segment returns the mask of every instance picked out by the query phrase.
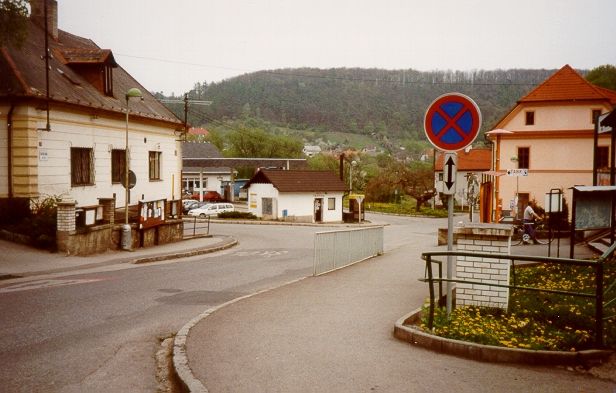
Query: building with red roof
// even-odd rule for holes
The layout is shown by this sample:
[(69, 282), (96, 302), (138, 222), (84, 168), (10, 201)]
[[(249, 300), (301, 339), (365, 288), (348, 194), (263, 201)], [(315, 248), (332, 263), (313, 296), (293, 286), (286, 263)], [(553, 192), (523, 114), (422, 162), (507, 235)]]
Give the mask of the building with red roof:
[[(576, 185), (593, 185), (593, 160), (596, 155), (598, 168), (607, 168), (610, 147), (609, 134), (601, 134), (598, 141), (598, 149), (594, 152), (594, 130), (597, 116), (612, 111), (616, 103), (616, 92), (592, 84), (570, 66), (565, 65), (521, 99), (487, 134), (493, 145), (494, 153), (492, 190), (486, 192), (482, 204), (491, 206), (491, 211), (484, 220), (497, 220), (502, 213), (520, 216), (528, 201), (535, 200), (540, 206), (544, 205), (545, 195), (553, 189), (562, 189), (568, 201), (573, 197), (570, 188)], [(526, 171), (511, 171), (511, 169), (523, 169)]]
[[(489, 148), (474, 148), (464, 150), (457, 153), (457, 168), (455, 182), (456, 186), (455, 199), (456, 203), (461, 206), (466, 206), (478, 196), (479, 188), (479, 181), (482, 177), (482, 173), (490, 170), (492, 159), (492, 150)], [(435, 188), (437, 191), (436, 204), (441, 202), (439, 195), (445, 190), (444, 179), (444, 161), (445, 153), (441, 151), (436, 152), (434, 167), (435, 179)]]

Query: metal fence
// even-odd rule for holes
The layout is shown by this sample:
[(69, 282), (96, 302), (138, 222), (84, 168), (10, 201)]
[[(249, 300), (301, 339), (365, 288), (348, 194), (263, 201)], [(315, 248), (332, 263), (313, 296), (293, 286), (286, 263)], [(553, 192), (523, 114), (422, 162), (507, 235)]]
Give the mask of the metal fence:
[(316, 276), (378, 255), (383, 253), (383, 226), (372, 226), (370, 227), (335, 231), (319, 232), (315, 233), (314, 249), (314, 270), (313, 274)]
[(184, 228), (184, 238), (191, 238), (201, 236), (208, 236), (210, 229), (210, 217), (209, 215), (204, 218), (198, 218), (195, 216), (183, 216)]
[[(516, 255), (499, 254), (453, 251), (424, 252), (422, 256), (426, 266), (424, 278), (419, 279), (429, 284), (429, 301), (428, 328), (433, 329), (435, 306), (443, 307), (444, 303), (443, 282), (464, 283), (479, 286), (506, 287), (513, 291), (516, 290), (548, 294), (568, 295), (574, 297), (587, 298), (590, 303), (594, 305), (595, 316), (594, 320), (595, 348), (602, 348), (604, 344), (605, 323), (616, 318), (616, 315), (605, 315), (605, 311), (613, 308), (616, 301), (616, 281), (605, 282), (604, 277), (605, 269), (608, 262), (614, 263), (616, 251), (616, 242), (597, 260), (586, 260)], [(525, 263), (537, 263), (588, 267), (592, 269), (595, 283), (594, 291), (583, 292), (570, 289), (565, 290), (541, 287), (539, 283), (536, 287), (517, 285), (515, 261)], [(509, 259), (511, 263), (511, 285), (490, 284), (465, 278), (449, 279), (443, 277), (442, 262), (434, 258), (448, 255), (481, 258), (488, 258)], [(433, 270), (433, 263), (438, 266), (438, 275)], [(434, 284), (438, 284), (438, 297), (435, 291)]]

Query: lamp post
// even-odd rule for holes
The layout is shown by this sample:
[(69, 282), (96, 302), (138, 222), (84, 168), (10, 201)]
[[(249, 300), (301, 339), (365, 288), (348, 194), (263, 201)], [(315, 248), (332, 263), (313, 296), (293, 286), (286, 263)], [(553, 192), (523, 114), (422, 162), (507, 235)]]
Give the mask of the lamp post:
[[(516, 176), (516, 190), (514, 202), (515, 208), (516, 209), (515, 214), (515, 218), (517, 219), (518, 218), (519, 210), (519, 176)], [(509, 159), (519, 167), (518, 158), (517, 156), (514, 156)]]
[(351, 194), (353, 191), (353, 184), (352, 179), (353, 173), (353, 169), (357, 164), (357, 163), (354, 159), (350, 164), (350, 169), (349, 174), (350, 174), (349, 178), (349, 182), (350, 186), (349, 186)]
[(129, 122), (129, 102), (130, 98), (142, 98), (142, 94), (140, 90), (136, 88), (130, 88), (125, 95), (126, 99), (126, 113), (125, 146), (125, 181), (124, 185), (125, 189), (125, 221), (122, 232), (122, 240), (121, 244), (123, 250), (131, 250), (132, 247), (131, 230), (129, 223), (129, 165), (128, 144)]

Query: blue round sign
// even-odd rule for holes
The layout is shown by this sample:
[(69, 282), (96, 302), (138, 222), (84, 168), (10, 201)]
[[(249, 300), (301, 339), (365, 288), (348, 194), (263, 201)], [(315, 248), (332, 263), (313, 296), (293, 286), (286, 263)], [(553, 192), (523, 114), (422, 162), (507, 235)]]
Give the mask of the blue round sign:
[(473, 100), (465, 95), (458, 93), (448, 93), (435, 99), (426, 112), (424, 120), (424, 129), (427, 137), (432, 144), (437, 148), (444, 151), (453, 152), (463, 149), (472, 143), (477, 137), (481, 124), (481, 114), (478, 106)]

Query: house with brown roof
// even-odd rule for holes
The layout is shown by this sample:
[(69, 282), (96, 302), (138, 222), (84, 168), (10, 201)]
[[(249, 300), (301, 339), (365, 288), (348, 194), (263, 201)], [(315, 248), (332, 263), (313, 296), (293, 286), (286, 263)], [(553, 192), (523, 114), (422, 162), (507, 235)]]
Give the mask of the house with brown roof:
[(565, 65), (524, 97), (503, 117), (487, 135), (492, 142), (494, 151), (493, 176), (493, 191), (484, 193), (483, 205), (491, 205), (491, 212), (486, 219), (498, 220), (502, 213), (520, 216), (528, 201), (535, 200), (544, 207), (545, 195), (553, 189), (561, 189), (571, 206), (572, 196), (571, 186), (579, 185), (593, 185), (593, 160), (595, 156), (599, 168), (609, 167), (610, 134), (599, 134), (596, 152), (594, 148), (594, 130), (597, 116), (611, 111), (616, 104), (616, 92), (591, 84), (570, 66)]
[[(111, 50), (98, 47), (93, 41), (58, 29), (57, 1), (47, 0), (48, 34), (45, 30), (45, 0), (32, 0), (27, 39), (21, 48), (10, 45), (0, 48), (0, 198), (37, 198), (49, 196), (75, 200), (78, 206), (96, 205), (99, 198), (114, 198), (116, 206), (123, 207), (125, 203), (125, 190), (122, 184), (125, 178), (126, 161), (134, 176), (134, 186), (130, 192), (128, 203), (133, 207), (140, 201), (180, 198), (181, 192), (181, 146), (175, 133), (183, 127), (182, 122), (117, 63)], [(143, 97), (127, 98), (127, 91), (137, 87)], [(50, 55), (45, 60), (46, 40)]]
[[(489, 148), (474, 148), (463, 150), (457, 153), (457, 168), (455, 182), (456, 191), (454, 196), (456, 203), (460, 206), (468, 206), (469, 200), (477, 198), (479, 191), (479, 182), (482, 177), (482, 173), (490, 170), (492, 159), (492, 150)], [(437, 151), (434, 164), (435, 184), (435, 189), (437, 190), (436, 203), (442, 203), (438, 195), (445, 190), (444, 167), (444, 162), (445, 152)]]
[[(159, 244), (182, 239), (182, 223), (177, 217), (179, 203), (169, 203), (181, 197), (182, 150), (178, 138), (184, 128), (182, 122), (117, 63), (111, 50), (98, 47), (93, 41), (58, 29), (57, 1), (53, 0), (30, 0), (31, 14), (27, 23), (27, 37), (20, 47), (8, 44), (0, 48), (0, 199), (35, 201), (50, 197), (62, 201), (58, 206), (57, 238), (59, 250), (74, 254), (87, 254), (119, 246), (119, 227), (116, 223), (126, 218), (131, 226), (131, 231), (122, 230), (122, 248)], [(124, 235), (137, 231), (141, 233), (130, 236)], [(89, 225), (91, 230), (80, 230)], [(162, 225), (166, 230), (157, 231)], [(116, 208), (119, 216), (115, 219)]]
[(343, 196), (348, 190), (343, 181), (335, 174), (329, 171), (293, 170), (277, 170), (261, 169), (242, 187), (248, 190), (248, 203), (249, 211), (259, 217), (267, 219), (303, 222), (343, 222), (343, 209), (342, 202)]

